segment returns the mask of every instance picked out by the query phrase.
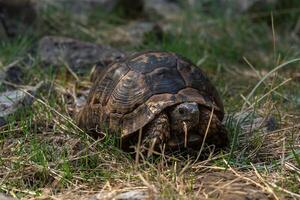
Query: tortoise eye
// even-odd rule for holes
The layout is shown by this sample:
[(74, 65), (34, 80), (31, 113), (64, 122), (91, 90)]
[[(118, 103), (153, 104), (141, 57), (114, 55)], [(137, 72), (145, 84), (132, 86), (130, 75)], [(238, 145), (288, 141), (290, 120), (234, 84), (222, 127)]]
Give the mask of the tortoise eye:
[(183, 115), (185, 112), (184, 108), (179, 108), (178, 110), (179, 114)]

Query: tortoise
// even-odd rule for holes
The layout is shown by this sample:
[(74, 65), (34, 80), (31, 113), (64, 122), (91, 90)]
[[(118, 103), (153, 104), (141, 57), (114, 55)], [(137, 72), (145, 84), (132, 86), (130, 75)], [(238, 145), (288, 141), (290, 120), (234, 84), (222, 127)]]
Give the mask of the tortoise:
[[(111, 64), (104, 70), (100, 70), (93, 75), (94, 82), (89, 94), (86, 104), (76, 117), (78, 125), (89, 132), (94, 132), (97, 130), (102, 130), (107, 127), (114, 132), (120, 133), (123, 149), (129, 149), (129, 145), (137, 145), (138, 142), (144, 149), (159, 150), (163, 147), (171, 150), (185, 148), (191, 148), (196, 149), (200, 148), (205, 137), (205, 142), (209, 144), (213, 144), (218, 147), (225, 147), (228, 143), (228, 135), (226, 129), (222, 123), (224, 115), (224, 110), (222, 101), (216, 89), (202, 70), (187, 59), (175, 53), (160, 51), (149, 51), (134, 54), (120, 61), (115, 62)], [(207, 129), (209, 121), (211, 123)]]

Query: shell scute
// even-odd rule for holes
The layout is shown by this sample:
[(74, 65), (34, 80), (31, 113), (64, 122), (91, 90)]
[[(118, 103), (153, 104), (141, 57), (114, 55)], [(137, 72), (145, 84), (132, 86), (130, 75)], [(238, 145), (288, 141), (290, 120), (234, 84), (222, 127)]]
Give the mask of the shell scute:
[(145, 75), (145, 80), (146, 82), (153, 94), (167, 93), (171, 93), (173, 94), (185, 87), (185, 84), (179, 73), (176, 68), (170, 68), (162, 67), (156, 69), (149, 73)]
[(177, 58), (171, 54), (167, 53), (149, 52), (151, 53), (143, 54), (142, 54), (128, 61), (128, 64), (132, 70), (142, 73), (148, 73), (158, 68), (163, 67), (172, 67), (176, 66)]
[(109, 128), (116, 131), (121, 130), (121, 137), (127, 137), (143, 128), (161, 112), (168, 107), (184, 102), (195, 102), (203, 106), (210, 108), (214, 108), (218, 116), (222, 120), (224, 113), (222, 102), (216, 89), (211, 83), (205, 73), (186, 59), (179, 56), (173, 53), (163, 52), (143, 52), (111, 65), (108, 70), (102, 73), (94, 84), (90, 92), (86, 108), (81, 112), (90, 112), (95, 104), (102, 105), (98, 108), (92, 110), (100, 113), (97, 119), (89, 119), (88, 113), (80, 113), (78, 117), (85, 118), (79, 120), (82, 124), (92, 122), (93, 126), (98, 121), (104, 121), (108, 123)]
[(146, 99), (150, 97), (152, 94), (149, 88), (141, 74), (138, 73), (133, 71), (129, 71), (127, 75), (121, 80), (119, 82), (116, 86), (111, 93), (111, 95), (107, 103), (107, 107), (110, 111), (111, 112), (116, 112), (122, 114), (124, 114), (130, 112), (139, 105), (143, 103)]
[(90, 94), (88, 100), (91, 104), (101, 103), (104, 107), (105, 106), (110, 97), (112, 92), (121, 79), (130, 71), (129, 67), (126, 64), (116, 63), (115, 64), (111, 66), (111, 68), (107, 71), (105, 75), (100, 74), (101, 79), (97, 78), (96, 82), (91, 89)]

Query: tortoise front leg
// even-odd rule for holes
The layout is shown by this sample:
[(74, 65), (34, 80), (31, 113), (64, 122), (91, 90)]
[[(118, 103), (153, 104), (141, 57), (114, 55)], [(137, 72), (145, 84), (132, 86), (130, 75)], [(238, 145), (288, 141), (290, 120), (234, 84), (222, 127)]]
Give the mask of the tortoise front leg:
[[(200, 119), (199, 127), (200, 135), (205, 136), (205, 133), (208, 127), (208, 131), (207, 133), (205, 142), (210, 145), (212, 144), (216, 146), (218, 148), (226, 147), (227, 146), (229, 142), (227, 129), (226, 128), (215, 114), (211, 112), (212, 111), (206, 108), (200, 108), (199, 111), (200, 111), (200, 115), (199, 119)], [(211, 122), (210, 120), (211, 117)]]
[(169, 119), (166, 113), (162, 113), (151, 121), (145, 128), (144, 135), (142, 143), (142, 148), (147, 149), (148, 149), (147, 157), (148, 155), (148, 157), (152, 155), (154, 150), (159, 148), (163, 146), (163, 145), (169, 137), (170, 133), (170, 128)]

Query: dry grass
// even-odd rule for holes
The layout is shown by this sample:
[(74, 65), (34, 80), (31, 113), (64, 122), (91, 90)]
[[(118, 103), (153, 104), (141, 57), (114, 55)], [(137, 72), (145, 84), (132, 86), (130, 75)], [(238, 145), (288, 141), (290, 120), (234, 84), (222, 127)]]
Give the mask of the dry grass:
[[(237, 199), (247, 197), (251, 199), (295, 199), (300, 198), (299, 193), (300, 184), (299, 179), (300, 167), (292, 153), (292, 148), (299, 155), (300, 135), (299, 116), (283, 110), (285, 105), (279, 105), (269, 97), (278, 86), (274, 83), (264, 93), (260, 93), (251, 101), (245, 99), (245, 105), (243, 111), (227, 115), (227, 126), (230, 130), (238, 132), (237, 142), (230, 158), (230, 151), (222, 154), (209, 153), (207, 159), (196, 162), (193, 157), (164, 155), (153, 160), (146, 159), (136, 162), (134, 158), (120, 151), (114, 144), (116, 140), (108, 136), (102, 141), (95, 141), (79, 129), (72, 120), (72, 115), (76, 109), (76, 98), (84, 93), (86, 82), (82, 81), (83, 85), (79, 85), (74, 81), (69, 81), (67, 85), (61, 85), (60, 79), (52, 82), (50, 93), (52, 98), (43, 95), (37, 97), (33, 107), (24, 112), (30, 115), (19, 121), (12, 120), (10, 124), (1, 128), (1, 137), (6, 139), (1, 141), (1, 164), (0, 168), (1, 180), (1, 190), (5, 191), (14, 196), (30, 198), (47, 199), (69, 199), (80, 198), (84, 199), (100, 191), (112, 196), (125, 191), (140, 189), (147, 190), (149, 194), (168, 199), (205, 199), (209, 198), (218, 199), (232, 198)], [(275, 81), (271, 79), (266, 79), (264, 84), (269, 85)], [(276, 119), (279, 112), (280, 120)]]
[[(32, 199), (87, 199), (97, 193), (109, 199), (127, 191), (137, 190), (148, 193), (150, 199), (300, 199), (300, 120), (299, 105), (292, 98), (299, 98), (299, 81), (297, 76), (300, 60), (294, 56), (281, 57), (278, 51), (291, 44), (278, 37), (273, 23), (272, 28), (254, 25), (253, 30), (269, 30), (264, 38), (246, 31), (247, 25), (224, 22), (220, 20), (213, 23), (201, 24), (200, 28), (207, 25), (208, 29), (200, 32), (197, 25), (184, 24), (194, 30), (188, 34), (182, 33), (185, 28), (181, 27), (182, 40), (176, 39), (176, 32), (174, 41), (166, 41), (161, 45), (151, 41), (137, 49), (156, 48), (175, 51), (201, 63), (219, 89), (224, 99), (227, 115), (224, 121), (231, 135), (231, 147), (221, 152), (214, 152), (214, 148), (204, 145), (201, 149), (201, 157), (187, 156), (182, 153), (145, 158), (141, 155), (136, 159), (118, 149), (118, 139), (104, 131), (105, 137), (96, 141), (77, 127), (73, 120), (73, 115), (81, 107), (80, 98), (87, 96), (87, 91), (91, 84), (86, 77), (76, 76), (69, 68), (50, 77), (44, 76), (37, 59), (32, 57), (35, 66), (29, 74), (37, 76), (27, 84), (48, 79), (47, 89), (36, 96), (34, 104), (29, 108), (25, 108), (10, 118), (9, 124), (0, 128), (0, 190), (17, 198)], [(18, 59), (12, 55), (19, 46), (15, 43), (3, 65)], [(260, 40), (271, 46), (268, 50), (259, 45)], [(255, 47), (255, 53), (248, 49)], [(192, 43), (196, 48), (190, 48)], [(92, 26), (91, 31), (96, 29)], [(87, 26), (85, 32), (89, 30)]]

